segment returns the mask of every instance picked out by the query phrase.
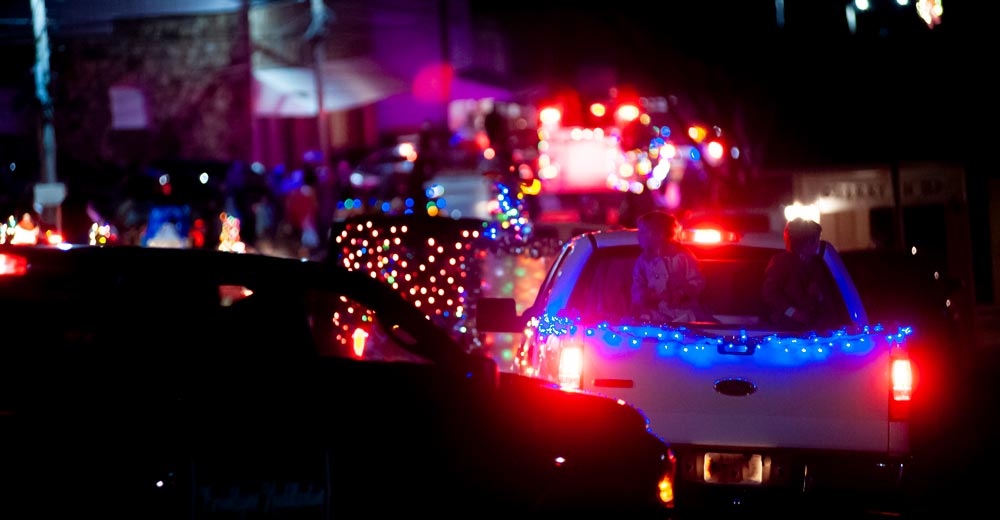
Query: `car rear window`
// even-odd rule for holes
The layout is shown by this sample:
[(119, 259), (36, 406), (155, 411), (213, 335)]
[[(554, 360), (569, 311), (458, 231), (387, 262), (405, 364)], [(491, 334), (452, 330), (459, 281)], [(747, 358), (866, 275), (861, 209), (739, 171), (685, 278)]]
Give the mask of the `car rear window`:
[[(706, 285), (700, 299), (701, 306), (718, 321), (725, 324), (744, 325), (751, 328), (767, 326), (766, 311), (761, 295), (764, 272), (773, 251), (749, 248), (692, 249), (699, 258), (699, 266), (706, 280)], [(568, 302), (568, 308), (587, 320), (616, 322), (634, 318), (629, 311), (632, 267), (640, 252), (638, 245), (599, 248), (588, 261)], [(842, 320), (847, 319), (845, 309)], [(841, 301), (839, 307), (846, 308)]]

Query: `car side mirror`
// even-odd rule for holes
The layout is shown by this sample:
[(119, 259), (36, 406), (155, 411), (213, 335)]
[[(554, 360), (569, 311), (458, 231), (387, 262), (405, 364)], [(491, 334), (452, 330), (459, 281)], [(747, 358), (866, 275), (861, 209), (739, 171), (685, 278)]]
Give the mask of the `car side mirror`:
[(510, 298), (480, 298), (477, 303), (476, 314), (476, 328), (480, 332), (521, 333), (524, 328), (524, 320), (517, 315), (515, 299)]

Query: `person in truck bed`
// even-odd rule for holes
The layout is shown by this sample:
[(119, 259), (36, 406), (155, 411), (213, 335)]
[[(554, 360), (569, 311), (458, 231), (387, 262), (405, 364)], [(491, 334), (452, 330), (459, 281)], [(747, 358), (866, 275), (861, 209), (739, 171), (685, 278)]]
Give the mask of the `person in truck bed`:
[(679, 240), (681, 226), (676, 217), (663, 211), (655, 210), (639, 216), (637, 222), (638, 240), (642, 250), (633, 267), (631, 290), (631, 310), (633, 315), (643, 320), (666, 322), (677, 321), (689, 322), (698, 321), (702, 313), (699, 311), (698, 298), (705, 285), (705, 279), (700, 271), (697, 259)]
[(762, 289), (762, 296), (768, 310), (768, 317), (775, 326), (791, 329), (805, 329), (829, 326), (835, 313), (831, 309), (834, 291), (831, 278), (820, 255), (820, 235), (823, 228), (816, 222), (800, 218), (787, 222), (783, 233), (787, 250), (772, 257), (766, 269)]

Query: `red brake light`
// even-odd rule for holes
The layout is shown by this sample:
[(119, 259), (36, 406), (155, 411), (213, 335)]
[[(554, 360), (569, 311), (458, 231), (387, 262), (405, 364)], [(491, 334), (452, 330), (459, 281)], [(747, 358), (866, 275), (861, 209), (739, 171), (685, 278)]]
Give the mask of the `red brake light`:
[(909, 359), (893, 359), (891, 370), (891, 377), (893, 396), (893, 401), (909, 401), (911, 397), (913, 385), (913, 381), (912, 368)]
[(910, 361), (904, 354), (901, 358), (896, 355), (892, 358), (890, 369), (891, 397), (889, 403), (889, 414), (890, 420), (897, 421), (902, 421), (908, 419), (911, 399), (914, 385), (914, 377), (913, 368)]
[(578, 347), (565, 347), (560, 351), (559, 366), (559, 382), (561, 387), (565, 389), (580, 389), (582, 386), (582, 380), (583, 358), (582, 349)]
[(9, 275), (14, 276), (24, 275), (27, 270), (27, 260), (25, 257), (6, 253), (0, 253), (0, 276), (5, 276)]

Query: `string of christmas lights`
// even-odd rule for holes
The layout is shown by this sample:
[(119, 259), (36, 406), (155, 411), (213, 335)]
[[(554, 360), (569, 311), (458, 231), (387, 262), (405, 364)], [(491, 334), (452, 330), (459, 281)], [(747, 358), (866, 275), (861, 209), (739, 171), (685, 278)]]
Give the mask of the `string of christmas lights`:
[[(835, 353), (861, 355), (869, 352), (882, 339), (891, 347), (902, 347), (914, 328), (900, 325), (895, 332), (889, 331), (882, 325), (854, 325), (823, 332), (813, 331), (772, 333), (754, 332), (741, 329), (732, 334), (715, 334), (681, 325), (644, 323), (612, 325), (607, 322), (582, 327), (579, 320), (545, 314), (529, 323), (529, 328), (535, 328), (540, 338), (539, 343), (545, 344), (547, 336), (572, 337), (581, 332), (585, 337), (601, 339), (609, 347), (638, 347), (648, 342), (654, 342), (662, 355), (683, 355), (703, 352), (753, 355), (768, 362), (781, 363), (802, 361), (787, 359), (788, 355), (824, 358)], [(518, 353), (519, 364), (526, 365), (527, 350), (523, 349)], [(716, 329), (732, 327), (719, 324)], [(710, 330), (714, 327), (708, 324), (703, 330)]]

